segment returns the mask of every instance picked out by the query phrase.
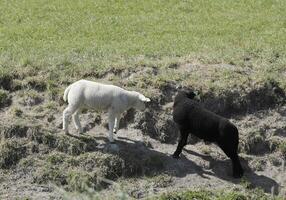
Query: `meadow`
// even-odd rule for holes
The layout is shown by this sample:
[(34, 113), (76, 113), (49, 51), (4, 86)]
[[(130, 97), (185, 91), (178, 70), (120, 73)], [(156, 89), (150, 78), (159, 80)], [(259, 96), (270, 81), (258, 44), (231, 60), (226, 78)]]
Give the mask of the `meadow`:
[(90, 68), (94, 70), (105, 69), (111, 67), (131, 67), (137, 64), (152, 64), (156, 65), (161, 62), (177, 62), (191, 58), (196, 58), (203, 62), (210, 63), (234, 63), (238, 65), (242, 64), (244, 59), (259, 58), (260, 61), (266, 62), (274, 59), (285, 60), (285, 45), (286, 41), (285, 30), (285, 1), (260, 0), (259, 2), (242, 0), (231, 2), (226, 0), (204, 1), (193, 0), (179, 1), (172, 0), (164, 2), (159, 1), (37, 1), (27, 0), (29, 1), (0, 1), (1, 16), (0, 20), (1, 26), (1, 67), (14, 69), (24, 67), (28, 65), (41, 69), (51, 68), (57, 70), (62, 65), (66, 68)]

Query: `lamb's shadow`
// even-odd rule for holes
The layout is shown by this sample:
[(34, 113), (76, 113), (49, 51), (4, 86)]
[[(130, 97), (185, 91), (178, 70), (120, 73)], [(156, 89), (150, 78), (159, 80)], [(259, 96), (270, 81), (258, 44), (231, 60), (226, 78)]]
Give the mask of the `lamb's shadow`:
[[(212, 157), (208, 155), (199, 154), (199, 153), (190, 150), (184, 149), (184, 151), (191, 155), (200, 157), (210, 163), (210, 167), (214, 173), (215, 176), (221, 179), (235, 183), (240, 183), (241, 181), (240, 179), (236, 179), (232, 178), (231, 173), (232, 175), (232, 168), (231, 161), (230, 159), (226, 160), (228, 161), (216, 160)], [(272, 187), (274, 190), (274, 194), (278, 194), (279, 188), (279, 184), (274, 180), (270, 178), (263, 175), (259, 175), (252, 171), (248, 164), (248, 161), (243, 159), (244, 158), (240, 158), (241, 164), (245, 171), (244, 178), (245, 179), (250, 183), (250, 187), (258, 187), (262, 188), (265, 192), (270, 193), (271, 193)]]
[[(201, 154), (185, 149), (184, 152), (202, 158), (210, 163), (210, 170), (206, 170), (201, 166), (183, 156), (181, 159), (175, 159), (170, 155), (154, 150), (142, 141), (138, 141), (123, 137), (118, 137), (115, 143), (119, 146), (119, 151), (110, 151), (108, 148), (110, 145), (106, 137), (96, 136), (82, 136), (70, 135), (73, 137), (85, 143), (91, 147), (87, 151), (101, 151), (118, 155), (125, 163), (125, 169), (122, 176), (131, 177), (152, 176), (159, 173), (164, 173), (178, 177), (184, 177), (189, 174), (197, 174), (204, 178), (209, 178), (209, 176), (214, 176), (227, 181), (237, 184), (241, 183), (241, 179), (234, 179), (232, 176), (232, 172), (231, 161), (228, 159), (227, 161), (217, 160), (210, 156)], [(278, 194), (279, 185), (276, 181), (268, 177), (254, 173), (250, 168), (247, 161), (241, 158), (242, 165), (245, 170), (245, 179), (254, 187), (261, 187), (266, 193), (271, 193), (271, 188), (274, 188), (274, 193)], [(100, 140), (103, 145), (99, 146), (97, 142), (95, 142)], [(90, 144), (94, 142), (94, 146)]]
[(117, 155), (123, 160), (125, 164), (125, 168), (123, 171), (123, 176), (129, 177), (148, 176), (152, 176), (159, 173), (165, 173), (174, 176), (179, 177), (183, 177), (189, 174), (198, 174), (204, 178), (208, 178), (204, 175), (208, 175), (211, 173), (206, 171), (199, 166), (195, 163), (187, 159), (182, 159), (178, 160), (173, 158), (171, 156), (155, 150), (150, 147), (143, 142), (142, 141), (138, 141), (123, 137), (119, 137), (116, 141), (119, 151), (112, 149), (107, 137), (98, 136), (80, 135), (74, 135), (70, 134), (69, 136), (82, 142), (86, 144), (88, 148), (85, 150), (90, 151), (101, 151), (105, 153), (109, 153)]
[(183, 159), (179, 160), (172, 158), (172, 156), (155, 150), (150, 147), (141, 141), (136, 141), (128, 138), (122, 137), (118, 137), (118, 140), (116, 140), (116, 144), (117, 144), (120, 150), (116, 154), (120, 156), (125, 162), (127, 167), (134, 167), (136, 168), (127, 170), (127, 176), (153, 176), (154, 174), (163, 173), (178, 177), (183, 177), (189, 174), (198, 174), (204, 178), (208, 177), (204, 175), (210, 175), (210, 172), (206, 171), (199, 166), (195, 163), (187, 159)]

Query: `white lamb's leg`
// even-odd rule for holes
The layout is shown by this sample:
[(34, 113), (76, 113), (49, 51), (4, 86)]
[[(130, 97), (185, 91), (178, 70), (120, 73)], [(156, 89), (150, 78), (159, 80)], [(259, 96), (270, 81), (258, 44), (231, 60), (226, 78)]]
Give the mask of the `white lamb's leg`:
[(109, 112), (109, 139), (110, 143), (113, 143), (114, 142), (113, 135), (113, 130), (115, 122), (115, 116), (113, 110), (110, 109)]
[(117, 114), (115, 118), (115, 125), (113, 129), (113, 133), (116, 134), (119, 128), (120, 118), (120, 114)]
[(77, 107), (71, 106), (69, 105), (63, 112), (63, 129), (67, 135), (69, 133), (68, 130), (68, 122), (69, 118), (77, 109)]
[(79, 134), (83, 133), (83, 130), (80, 123), (79, 119), (80, 109), (79, 109), (73, 114), (72, 118), (73, 116), (73, 121), (76, 128), (79, 133)]

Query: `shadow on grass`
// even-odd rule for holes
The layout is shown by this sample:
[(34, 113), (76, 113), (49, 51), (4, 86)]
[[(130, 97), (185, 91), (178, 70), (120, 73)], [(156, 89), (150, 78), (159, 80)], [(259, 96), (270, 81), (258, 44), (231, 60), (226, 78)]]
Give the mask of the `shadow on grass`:
[[(122, 170), (122, 177), (133, 177), (152, 176), (163, 173), (178, 177), (184, 177), (189, 174), (197, 174), (203, 178), (209, 179), (209, 176), (214, 176), (235, 184), (243, 184), (244, 180), (248, 187), (259, 187), (268, 193), (272, 193), (271, 189), (274, 188), (274, 194), (278, 194), (279, 184), (274, 180), (265, 176), (257, 174), (250, 169), (246, 160), (242, 159), (241, 160), (242, 165), (245, 170), (245, 174), (243, 179), (234, 179), (232, 176), (232, 170), (231, 161), (228, 159), (227, 161), (217, 160), (210, 156), (197, 153), (196, 152), (184, 149), (185, 152), (194, 156), (200, 157), (210, 163), (210, 167), (212, 171), (203, 169), (201, 166), (183, 156), (179, 160), (172, 158), (172, 156), (155, 150), (147, 146), (144, 142), (132, 140), (132, 139), (119, 136), (115, 143), (119, 146), (119, 151), (111, 151), (109, 148), (108, 138), (99, 136), (100, 137), (80, 136), (72, 135), (70, 136), (77, 139), (82, 142), (87, 143), (94, 148), (89, 151), (101, 151), (105, 153), (110, 153), (119, 156), (124, 162), (124, 166)], [(102, 147), (96, 147), (97, 141), (101, 141)], [(91, 145), (92, 141), (95, 145)]]
[(230, 159), (226, 160), (228, 161), (216, 160), (212, 157), (208, 155), (199, 154), (199, 153), (189, 150), (184, 149), (185, 152), (194, 156), (197, 156), (209, 162), (211, 167), (214, 173), (213, 175), (219, 178), (236, 184), (240, 183), (243, 184), (243, 180), (245, 180), (251, 184), (246, 187), (248, 187), (252, 188), (257, 187), (262, 188), (265, 192), (270, 193), (271, 193), (272, 188), (274, 188), (274, 194), (278, 194), (279, 188), (279, 184), (274, 180), (270, 178), (263, 175), (259, 175), (252, 171), (250, 167), (249, 166), (247, 161), (240, 157), (240, 159), (243, 169), (244, 167), (245, 173), (243, 179), (235, 179), (231, 177), (232, 169), (231, 161)]
[(174, 176), (179, 177), (183, 177), (189, 174), (197, 174), (204, 178), (208, 178), (204, 174), (211, 174), (206, 171), (192, 161), (183, 159), (179, 160), (175, 159), (171, 156), (155, 150), (147, 146), (144, 142), (138, 141), (123, 137), (118, 137), (116, 143), (119, 147), (120, 151), (119, 150), (118, 154), (124, 161), (125, 159), (126, 164), (131, 166), (126, 166), (127, 168), (130, 167), (132, 168), (127, 170), (127, 174), (123, 174), (126, 176), (152, 176), (161, 173), (165, 173)]
[(116, 141), (119, 150), (115, 151), (111, 150), (109, 141), (108, 141), (107, 137), (98, 136), (74, 135), (68, 135), (72, 138), (78, 140), (83, 143), (92, 148), (86, 150), (89, 152), (102, 151), (100, 152), (112, 154), (119, 156), (124, 162), (124, 166), (122, 170), (122, 177), (129, 177), (152, 176), (161, 173), (165, 173), (171, 175), (179, 177), (183, 177), (189, 174), (199, 174), (201, 177), (206, 178), (205, 174), (210, 174), (195, 163), (189, 160), (182, 159), (180, 160), (175, 159), (170, 156), (155, 150), (147, 146), (144, 142), (138, 141), (123, 137), (119, 137)]

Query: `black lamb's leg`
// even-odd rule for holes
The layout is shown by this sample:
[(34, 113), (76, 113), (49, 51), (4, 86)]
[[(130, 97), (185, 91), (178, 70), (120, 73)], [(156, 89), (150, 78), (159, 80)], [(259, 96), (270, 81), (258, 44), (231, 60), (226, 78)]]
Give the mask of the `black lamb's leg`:
[(184, 130), (180, 130), (180, 134), (181, 134), (180, 140), (178, 144), (177, 148), (173, 155), (173, 158), (179, 158), (179, 156), (181, 153), (183, 148), (187, 143), (188, 136), (188, 132)]
[(219, 146), (224, 152), (231, 160), (232, 161), (233, 173), (233, 177), (236, 178), (241, 178), (243, 176), (244, 172), (244, 171), (241, 165), (237, 152), (237, 145), (229, 146), (225, 144), (219, 144)]
[(232, 157), (231, 157), (233, 169), (233, 177), (236, 178), (241, 178), (243, 176), (244, 172), (244, 171), (241, 165), (238, 155), (237, 154), (235, 155)]

